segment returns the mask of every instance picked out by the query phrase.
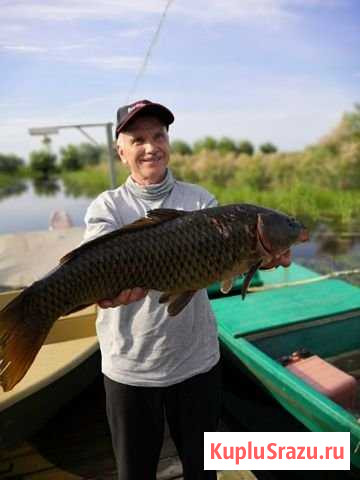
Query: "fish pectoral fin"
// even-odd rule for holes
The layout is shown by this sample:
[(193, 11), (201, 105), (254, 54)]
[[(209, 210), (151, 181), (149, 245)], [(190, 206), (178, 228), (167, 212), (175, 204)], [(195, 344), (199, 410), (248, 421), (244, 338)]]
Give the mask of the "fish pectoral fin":
[(229, 293), (232, 288), (234, 280), (234, 278), (228, 278), (230, 279), (225, 279), (221, 281), (220, 286), (220, 291), (224, 294), (225, 294)]
[(178, 294), (173, 294), (169, 292), (166, 292), (161, 295), (159, 299), (159, 303), (165, 303), (169, 302), (167, 309), (169, 316), (175, 316), (183, 310), (192, 298), (196, 291), (186, 291)]
[(174, 295), (170, 292), (166, 292), (162, 293), (159, 299), (159, 303), (162, 304), (166, 303), (170, 301), (171, 297), (176, 297), (176, 295)]
[(250, 269), (247, 273), (245, 278), (243, 282), (241, 294), (242, 294), (242, 299), (244, 300), (249, 285), (251, 281), (251, 280), (262, 263), (262, 260), (260, 260), (250, 268)]
[(168, 306), (168, 312), (170, 316), (175, 316), (181, 312), (187, 305), (189, 303), (196, 292), (194, 291), (186, 291), (174, 297), (171, 301)]

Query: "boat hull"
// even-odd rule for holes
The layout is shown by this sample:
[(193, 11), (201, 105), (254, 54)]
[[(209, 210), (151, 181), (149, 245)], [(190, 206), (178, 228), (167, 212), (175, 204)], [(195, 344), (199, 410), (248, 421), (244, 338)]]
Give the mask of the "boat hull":
[[(282, 365), (279, 360), (283, 355), (288, 355), (301, 348), (305, 348), (325, 359), (332, 358), (359, 347), (360, 334), (360, 303), (360, 289), (338, 280), (332, 280), (327, 283), (306, 285), (278, 290), (261, 292), (247, 297), (247, 304), (239, 298), (219, 299), (212, 302), (218, 325), (219, 337), (225, 357), (231, 357), (233, 362), (258, 385), (295, 419), (299, 429), (322, 432), (349, 431), (352, 469), (360, 469), (360, 427), (357, 414), (346, 410), (313, 388), (309, 384), (297, 377)], [(284, 431), (283, 424), (279, 422), (277, 431)], [(236, 402), (232, 401), (232, 408), (236, 408)], [(299, 266), (301, 275), (306, 274)], [(250, 430), (256, 430), (249, 425)]]
[(98, 349), (81, 364), (60, 378), (34, 393), (9, 407), (0, 414), (0, 448), (9, 448), (30, 437), (38, 431), (52, 417), (65, 405), (78, 395), (89, 385), (93, 382), (100, 370), (100, 353)]

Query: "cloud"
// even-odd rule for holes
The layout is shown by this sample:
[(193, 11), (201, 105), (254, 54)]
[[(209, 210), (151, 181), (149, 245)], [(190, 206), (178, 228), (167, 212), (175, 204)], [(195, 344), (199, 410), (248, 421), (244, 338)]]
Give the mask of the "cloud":
[(99, 69), (112, 70), (121, 70), (134, 71), (138, 70), (143, 60), (143, 57), (133, 56), (125, 56), (117, 55), (105, 56), (102, 54), (95, 55), (83, 58), (80, 54), (77, 58), (75, 55), (68, 56), (69, 51), (81, 50), (83, 48), (89, 49), (89, 45), (85, 44), (72, 44), (59, 46), (47, 47), (32, 45), (18, 45), (0, 45), (0, 50), (2, 50), (20, 54), (31, 54), (42, 55), (46, 58), (49, 57), (53, 60), (61, 61), (69, 63), (74, 63), (92, 66)]
[[(132, 39), (142, 39), (153, 33), (156, 24), (167, 4), (167, 0), (104, 0), (100, 2), (96, 0), (14, 0), (1, 6), (0, 31), (0, 41), (4, 44), (1, 48), (15, 54), (50, 54), (61, 60), (66, 58), (61, 56), (61, 52), (88, 50), (93, 47), (98, 54), (102, 45), (104, 50), (111, 44), (124, 49)], [(338, 0), (196, 0), (186, 0), (178, 1), (174, 0), (168, 12), (168, 20), (179, 21), (186, 19), (191, 22), (247, 24), (261, 23), (276, 29), (282, 25), (299, 18), (301, 9), (314, 8), (320, 5), (323, 9), (343, 4)], [(118, 28), (110, 27), (106, 36), (95, 39), (89, 35), (88, 25), (84, 25), (86, 31), (77, 28), (79, 22), (91, 20), (114, 22), (120, 22)], [(124, 68), (131, 69), (134, 64), (113, 58), (105, 58), (104, 61), (90, 60), (91, 64), (105, 68)], [(55, 26), (60, 22), (67, 22), (66, 30), (70, 32), (68, 36), (61, 35), (62, 30)], [(39, 22), (45, 23), (39, 27)], [(92, 32), (99, 30), (95, 27)]]
[[(62, 0), (54, 1), (24, 0), (10, 3), (1, 7), (1, 15), (3, 20), (25, 20), (50, 21), (54, 22), (81, 20), (111, 20), (116, 18), (137, 20), (140, 16), (155, 14), (159, 15), (165, 10), (166, 0), (103, 0), (99, 2), (95, 0)], [(212, 22), (237, 21), (241, 20), (246, 21), (250, 19), (280, 20), (292, 18), (295, 14), (291, 12), (294, 7), (309, 8), (320, 6), (324, 8), (329, 7), (337, 7), (343, 5), (343, 0), (231, 0), (185, 0), (180, 1), (174, 1), (170, 7), (170, 13), (183, 15), (183, 16)]]
[(101, 55), (101, 56), (90, 57), (82, 60), (76, 60), (84, 64), (93, 66), (99, 68), (114, 70), (132, 70), (137, 71), (140, 65), (141, 65), (142, 59), (141, 57), (129, 56), (110, 56), (106, 57)]
[(100, 19), (112, 19), (119, 16), (124, 17), (141, 13), (143, 14), (160, 13), (164, 7), (164, 0), (121, 0), (103, 0), (99, 2), (96, 0), (63, 0), (54, 2), (47, 0), (41, 2), (37, 0), (26, 0), (28, 1), (13, 2), (1, 7), (2, 19), (12, 19), (16, 20), (23, 19), (30, 19), (44, 21), (64, 21)]
[(2, 45), (0, 48), (4, 49), (5, 50), (12, 51), (20, 53), (43, 53), (48, 52), (48, 49), (44, 47), (35, 46), (27, 45)]
[(55, 50), (62, 51), (76, 50), (84, 48), (88, 48), (88, 44), (84, 43), (76, 43), (78, 44), (73, 44), (63, 45), (56, 47), (54, 47)]
[(334, 8), (345, 7), (349, 4), (348, 0), (282, 0), (283, 5), (287, 6), (298, 6), (308, 8), (315, 8), (319, 7), (328, 8)]
[(195, 20), (204, 20), (210, 22), (246, 22), (252, 20), (264, 20), (269, 21), (290, 19), (293, 15), (282, 4), (283, 2), (279, 0), (218, 0), (211, 2), (211, 6), (207, 0), (199, 0), (195, 2), (188, 0), (174, 4), (174, 10), (184, 16), (189, 17)]

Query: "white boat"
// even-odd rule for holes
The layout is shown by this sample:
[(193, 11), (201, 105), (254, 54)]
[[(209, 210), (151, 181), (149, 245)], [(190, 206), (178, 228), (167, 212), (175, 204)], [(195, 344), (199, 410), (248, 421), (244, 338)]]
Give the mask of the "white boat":
[(73, 222), (70, 216), (65, 210), (61, 209), (52, 212), (49, 219), (49, 230), (60, 230), (69, 228), (73, 227)]

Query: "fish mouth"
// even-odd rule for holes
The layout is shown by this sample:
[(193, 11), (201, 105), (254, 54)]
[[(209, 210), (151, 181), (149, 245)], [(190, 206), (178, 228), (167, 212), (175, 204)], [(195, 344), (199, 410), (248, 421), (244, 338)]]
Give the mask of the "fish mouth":
[(308, 241), (309, 241), (309, 237), (310, 238), (308, 230), (306, 228), (302, 228), (300, 232), (299, 239), (298, 237), (298, 242), (301, 243)]

